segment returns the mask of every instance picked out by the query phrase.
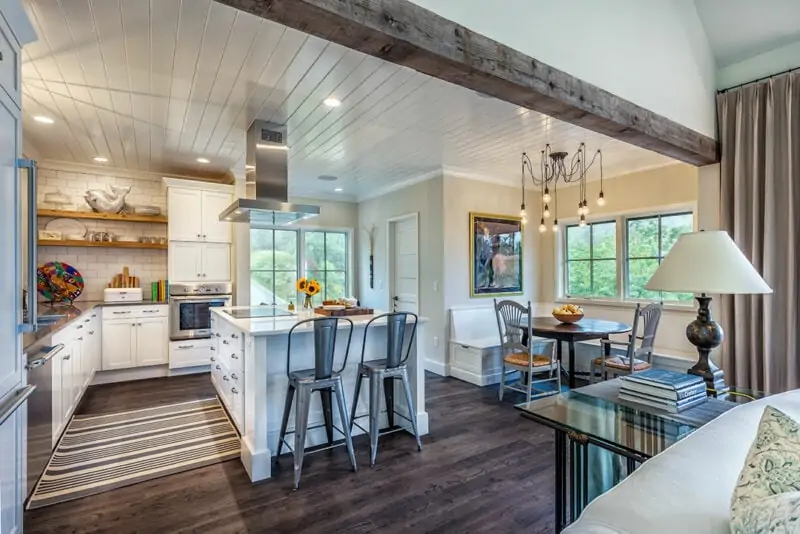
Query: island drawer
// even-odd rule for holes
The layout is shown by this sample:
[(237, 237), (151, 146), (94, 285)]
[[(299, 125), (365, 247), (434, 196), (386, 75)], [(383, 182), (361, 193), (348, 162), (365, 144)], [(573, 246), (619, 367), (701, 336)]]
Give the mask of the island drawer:
[(191, 340), (170, 342), (169, 365), (170, 369), (210, 365), (211, 359), (216, 353), (212, 350), (214, 343), (211, 339), (205, 339), (201, 340)]

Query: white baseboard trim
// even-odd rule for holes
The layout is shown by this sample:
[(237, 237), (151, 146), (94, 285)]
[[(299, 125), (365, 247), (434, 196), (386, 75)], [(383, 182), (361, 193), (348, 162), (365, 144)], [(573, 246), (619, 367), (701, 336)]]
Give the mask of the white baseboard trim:
[(97, 371), (90, 385), (98, 385), (130, 381), (141, 380), (174, 376), (179, 376), (191, 374), (207, 373), (211, 370), (209, 365), (175, 369), (169, 369), (168, 364), (161, 365), (105, 371)]
[(485, 385), (483, 376), (479, 374), (453, 366), (451, 366), (450, 371), (450, 376), (474, 385), (481, 386)]
[(446, 364), (426, 358), (425, 363), (425, 368), (426, 370), (443, 377), (451, 376), (450, 373), (451, 369), (449, 364)]
[(253, 449), (252, 443), (245, 435), (241, 440), (241, 455), (240, 459), (252, 482), (255, 482), (267, 479), (271, 477), (271, 451), (267, 449), (257, 451)]

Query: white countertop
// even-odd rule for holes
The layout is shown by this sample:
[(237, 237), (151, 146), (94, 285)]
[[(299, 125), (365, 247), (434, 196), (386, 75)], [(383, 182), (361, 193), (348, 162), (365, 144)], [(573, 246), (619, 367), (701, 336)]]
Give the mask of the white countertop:
[[(217, 307), (211, 308), (212, 312), (239, 330), (254, 336), (263, 336), (285, 334), (297, 323), (311, 318), (323, 317), (312, 312), (300, 310), (291, 316), (284, 316), (272, 318), (259, 318), (237, 319), (226, 313), (225, 310), (245, 310), (251, 308), (247, 306), (237, 306), (235, 307)], [(362, 328), (376, 316), (386, 312), (378, 310), (372, 315), (362, 315), (345, 317), (353, 321), (353, 328)], [(312, 332), (313, 326), (309, 323), (294, 330), (298, 332)], [(345, 328), (349, 326), (346, 321), (341, 321), (338, 328)], [(373, 323), (374, 326), (385, 325), (385, 320), (380, 320)], [(419, 317), (420, 324), (427, 322), (427, 318)]]

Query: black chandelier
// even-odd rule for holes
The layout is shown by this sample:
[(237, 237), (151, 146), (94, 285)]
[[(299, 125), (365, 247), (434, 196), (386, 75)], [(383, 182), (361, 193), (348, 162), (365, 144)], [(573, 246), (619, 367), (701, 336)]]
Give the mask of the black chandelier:
[(540, 169), (539, 177), (534, 173), (532, 163), (526, 152), (522, 152), (522, 165), (521, 181), (522, 189), (522, 200), (520, 214), (524, 225), (527, 221), (525, 206), (525, 181), (526, 169), (536, 187), (540, 188), (541, 194), (542, 215), (539, 228), (540, 232), (546, 232), (545, 220), (551, 216), (550, 205), (552, 201), (554, 218), (552, 226), (552, 232), (558, 231), (558, 220), (557, 191), (559, 180), (564, 184), (578, 183), (580, 188), (577, 212), (580, 217), (580, 226), (586, 226), (586, 216), (589, 211), (586, 195), (587, 191), (587, 172), (599, 157), (600, 173), (600, 190), (597, 200), (599, 206), (605, 205), (605, 201), (603, 189), (603, 172), (602, 153), (599, 148), (589, 162), (585, 143), (581, 143), (577, 151), (570, 160), (570, 165), (566, 164), (568, 153), (564, 151), (553, 151), (548, 143), (541, 152)]

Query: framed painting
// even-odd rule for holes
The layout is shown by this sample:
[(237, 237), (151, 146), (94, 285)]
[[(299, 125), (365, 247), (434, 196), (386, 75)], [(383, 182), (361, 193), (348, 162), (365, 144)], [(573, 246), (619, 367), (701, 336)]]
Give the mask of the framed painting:
[(470, 297), (523, 295), (523, 225), (520, 217), (470, 212)]

